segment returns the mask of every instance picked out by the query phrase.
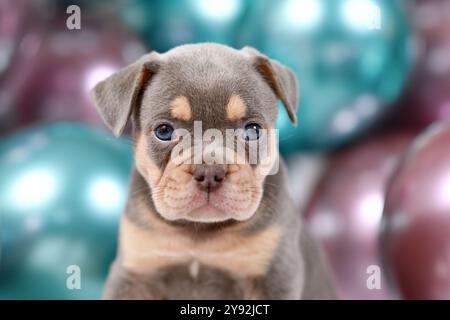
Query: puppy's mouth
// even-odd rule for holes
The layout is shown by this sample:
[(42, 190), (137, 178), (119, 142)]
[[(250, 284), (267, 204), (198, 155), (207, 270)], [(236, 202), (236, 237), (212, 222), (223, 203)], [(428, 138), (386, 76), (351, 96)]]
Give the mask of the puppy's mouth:
[(180, 220), (186, 220), (194, 222), (215, 223), (230, 220), (242, 221), (247, 220), (255, 213), (261, 199), (262, 191), (260, 187), (253, 185), (250, 179), (245, 181), (224, 181), (219, 188), (200, 188), (193, 182), (189, 182), (184, 184), (176, 183), (176, 181), (168, 181), (165, 185), (158, 188), (158, 192), (153, 193), (153, 198), (156, 208), (163, 218), (171, 221)]
[(194, 222), (213, 223), (217, 222), (221, 222), (230, 219), (226, 216), (228, 215), (220, 209), (216, 207), (208, 201), (207, 203), (187, 213), (187, 219)]
[(245, 211), (248, 201), (245, 197), (235, 198), (230, 195), (227, 195), (227, 191), (206, 189), (199, 191), (199, 195), (193, 203), (193, 207), (190, 211), (186, 213), (186, 219), (197, 222), (212, 223), (221, 222), (232, 219), (235, 220), (244, 220), (248, 217), (240, 211)]

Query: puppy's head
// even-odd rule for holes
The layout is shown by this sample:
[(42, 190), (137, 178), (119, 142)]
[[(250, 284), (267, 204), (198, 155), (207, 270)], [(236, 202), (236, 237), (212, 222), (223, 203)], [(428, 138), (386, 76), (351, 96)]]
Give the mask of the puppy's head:
[(274, 170), (278, 160), (275, 127), (278, 98), (282, 101), (292, 122), (296, 123), (296, 110), (298, 102), (298, 88), (296, 78), (291, 71), (277, 62), (269, 59), (254, 49), (248, 47), (238, 50), (215, 44), (199, 44), (178, 47), (164, 54), (151, 53), (103, 81), (94, 88), (93, 93), (99, 112), (107, 125), (117, 136), (121, 134), (130, 118), (133, 120), (134, 130), (136, 166), (151, 188), (153, 201), (159, 214), (167, 220), (184, 220), (200, 222), (218, 222), (228, 220), (244, 221), (252, 217), (258, 208), (263, 192), (263, 186), (266, 175)]

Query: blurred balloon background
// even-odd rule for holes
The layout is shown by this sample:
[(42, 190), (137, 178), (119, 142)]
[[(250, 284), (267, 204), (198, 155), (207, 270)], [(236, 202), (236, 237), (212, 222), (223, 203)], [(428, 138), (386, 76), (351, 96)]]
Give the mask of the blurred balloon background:
[(226, 1), (218, 0), (156, 0), (152, 1), (140, 0), (132, 0), (121, 3), (120, 14), (123, 20), (137, 31), (148, 45), (158, 51), (165, 51), (182, 44), (196, 42), (216, 42), (231, 45), (236, 45), (238, 35), (241, 31), (242, 24), (245, 19), (244, 15), (251, 1), (247, 0), (230, 0)]
[(17, 1), (13, 0), (5, 0), (0, 3), (0, 79), (11, 65), (12, 61), (17, 49), (29, 17), (30, 9), (26, 4), (26, 2), (21, 0)]
[(394, 175), (389, 186), (383, 220), (383, 246), (386, 265), (394, 287), (398, 288), (406, 298), (415, 299), (450, 299), (450, 150), (450, 121), (433, 125), (412, 144)]
[(300, 80), (301, 98), (298, 115), (303, 124), (295, 128), (290, 125), (285, 113), (281, 113), (279, 123), (281, 140), (280, 145), (284, 152), (300, 149), (332, 148), (340, 145), (374, 124), (391, 105), (399, 95), (408, 75), (410, 60), (410, 52), (408, 48), (410, 36), (406, 9), (401, 1), (379, 0), (358, 0), (332, 1), (310, 0), (306, 1), (289, 0), (285, 1), (259, 1), (247, 22), (248, 29), (242, 37), (242, 43), (256, 46), (271, 57), (281, 60), (295, 70)]
[(100, 125), (101, 121), (89, 96), (89, 91), (94, 84), (110, 75), (122, 67), (134, 61), (146, 52), (146, 48), (138, 38), (129, 33), (127, 28), (110, 19), (103, 20), (109, 16), (101, 12), (95, 17), (87, 15), (83, 16), (83, 29), (70, 31), (65, 28), (67, 15), (62, 11), (55, 10), (55, 14), (46, 20), (45, 25), (40, 25), (38, 21), (32, 21), (36, 26), (25, 31), (20, 45), (14, 57), (15, 61), (3, 82), (0, 94), (0, 102), (3, 115), (0, 122), (4, 130), (21, 127), (39, 122), (48, 122), (62, 120), (80, 121)]
[(336, 282), (343, 298), (363, 299), (378, 298), (390, 298), (389, 292), (385, 282), (381, 282), (381, 290), (367, 290), (366, 282), (368, 266), (381, 264), (378, 253), (378, 232), (383, 211), (384, 197), (388, 179), (404, 150), (413, 137), (409, 133), (385, 133), (346, 150), (342, 150), (331, 159), (327, 169), (318, 185), (314, 191), (309, 204), (305, 211), (307, 222), (314, 236), (321, 241), (328, 255), (332, 266), (336, 273)]
[[(115, 255), (115, 241), (118, 224), (118, 218), (126, 199), (127, 183), (132, 161), (129, 143), (115, 139), (105, 132), (75, 124), (60, 123), (20, 132), (0, 142), (0, 200), (2, 253), (0, 279), (0, 298), (98, 298), (110, 263)], [(82, 290), (66, 290), (66, 270), (69, 265), (78, 265), (83, 273)]]
[[(324, 247), (341, 298), (358, 299), (449, 298), (449, 206), (450, 192), (446, 185), (450, 155), (448, 120), (450, 116), (450, 1), (444, 0), (260, 0), (148, 0), (79, 1), (65, 0), (0, 0), (0, 298), (99, 298), (108, 267), (115, 253), (118, 220), (125, 201), (132, 155), (129, 141), (114, 139), (101, 122), (88, 93), (96, 83), (151, 50), (163, 52), (177, 45), (194, 42), (218, 42), (239, 48), (248, 44), (292, 68), (300, 80), (301, 94), (298, 114), (299, 126), (292, 127), (283, 108), (279, 112), (280, 148), (288, 163), (291, 193), (310, 230)], [(82, 290), (66, 290), (67, 269), (68, 265), (80, 265), (82, 272)], [(81, 11), (81, 29), (69, 30), (66, 25), (69, 5), (78, 5)], [(382, 268), (380, 289), (369, 289), (367, 268), (372, 265)]]
[(414, 66), (409, 83), (402, 98), (398, 102), (398, 109), (396, 114), (393, 118), (394, 123), (403, 126), (408, 126), (416, 130), (422, 129), (434, 121), (443, 120), (450, 116), (450, 35), (448, 31), (450, 27), (450, 1), (444, 0), (433, 0), (425, 1), (415, 1), (412, 8), (415, 13), (413, 19), (415, 32), (414, 36), (415, 56), (417, 62)]

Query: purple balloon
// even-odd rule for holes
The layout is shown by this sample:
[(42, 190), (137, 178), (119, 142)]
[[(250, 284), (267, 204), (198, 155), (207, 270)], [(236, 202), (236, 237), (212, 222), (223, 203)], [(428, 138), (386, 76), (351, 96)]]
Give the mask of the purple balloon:
[(433, 125), (415, 140), (392, 179), (388, 191), (383, 219), (383, 250), (388, 273), (402, 297), (408, 299), (450, 299), (450, 121)]
[(30, 10), (33, 5), (26, 1), (20, 0), (2, 0), (0, 3), (0, 76), (2, 76), (9, 68), (19, 44), (23, 32), (31, 10)]
[(416, 130), (421, 130), (433, 122), (450, 118), (450, 4), (449, 0), (416, 0), (412, 5), (412, 19), (416, 37), (413, 48), (415, 49), (416, 61), (409, 84), (398, 104), (397, 113), (394, 120), (395, 125), (407, 126)]
[(400, 155), (411, 140), (411, 135), (406, 133), (390, 133), (364, 142), (349, 149), (342, 151), (332, 158), (330, 166), (320, 182), (306, 211), (306, 217), (308, 225), (313, 235), (321, 241), (330, 262), (341, 298), (348, 299), (386, 299), (392, 297), (381, 275), (381, 289), (367, 287), (367, 282), (373, 271), (373, 265), (380, 274), (381, 266), (378, 249), (378, 236), (384, 201), (384, 196), (387, 180), (397, 163)]
[(11, 75), (0, 89), (0, 94), (4, 97), (0, 103), (9, 111), (2, 119), (11, 129), (41, 122), (66, 121), (80, 121), (93, 124), (102, 125), (102, 121), (97, 113), (89, 92), (94, 85), (108, 76), (139, 58), (146, 50), (140, 41), (114, 20), (93, 19), (83, 16), (81, 30), (67, 30), (65, 17), (53, 19), (50, 23), (44, 25), (37, 21), (35, 28), (30, 29), (22, 41), (20, 48), (18, 60)]

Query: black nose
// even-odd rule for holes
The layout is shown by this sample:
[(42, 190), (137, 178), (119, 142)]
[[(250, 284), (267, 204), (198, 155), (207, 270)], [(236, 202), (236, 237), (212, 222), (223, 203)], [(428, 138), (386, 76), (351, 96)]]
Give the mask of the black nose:
[(202, 165), (197, 165), (194, 169), (193, 173), (193, 177), (196, 181), (200, 189), (211, 192), (215, 190), (220, 186), (226, 175), (226, 171), (225, 166), (221, 165), (214, 165), (200, 164)]

